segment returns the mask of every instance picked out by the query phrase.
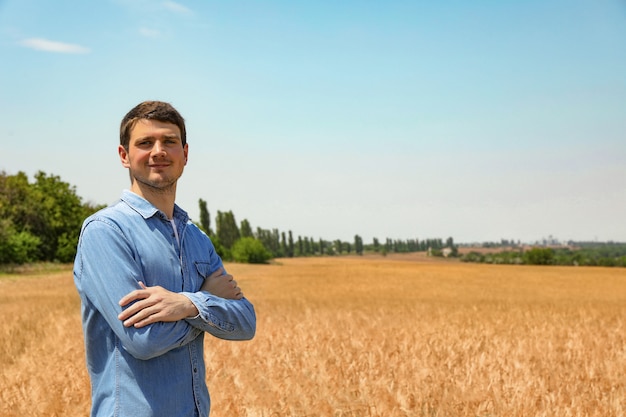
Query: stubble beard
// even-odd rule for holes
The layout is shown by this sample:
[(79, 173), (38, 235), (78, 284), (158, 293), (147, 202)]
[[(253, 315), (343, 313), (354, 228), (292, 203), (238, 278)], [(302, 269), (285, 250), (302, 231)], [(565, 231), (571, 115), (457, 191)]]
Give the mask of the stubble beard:
[(176, 192), (176, 185), (178, 180), (182, 174), (182, 172), (174, 177), (157, 180), (154, 180), (136, 175), (131, 171), (131, 175), (132, 181), (136, 183), (139, 187), (152, 194), (170, 194)]

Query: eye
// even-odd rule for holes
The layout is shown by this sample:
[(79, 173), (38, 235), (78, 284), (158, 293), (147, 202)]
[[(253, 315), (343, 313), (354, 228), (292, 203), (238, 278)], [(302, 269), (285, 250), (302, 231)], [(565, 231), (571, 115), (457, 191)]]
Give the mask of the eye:
[(165, 136), (164, 139), (164, 143), (169, 144), (176, 144), (180, 141), (179, 140), (176, 136)]

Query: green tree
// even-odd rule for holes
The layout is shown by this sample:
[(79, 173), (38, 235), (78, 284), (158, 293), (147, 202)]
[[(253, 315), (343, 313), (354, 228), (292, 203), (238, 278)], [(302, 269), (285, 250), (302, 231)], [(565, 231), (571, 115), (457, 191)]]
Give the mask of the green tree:
[(343, 253), (343, 243), (341, 242), (342, 241), (338, 239), (334, 241), (334, 248), (337, 254), (340, 255)]
[(287, 256), (288, 252), (287, 244), (286, 240), (286, 236), (285, 232), (281, 232), (281, 256)]
[(250, 224), (248, 220), (246, 219), (245, 219), (241, 221), (240, 228), (240, 235), (242, 238), (245, 237), (254, 237), (252, 229)]
[(225, 261), (232, 261), (233, 259), (231, 251), (223, 246), (220, 241), (218, 236), (214, 234), (211, 238), (211, 240), (218, 255)]
[(374, 237), (373, 240), (373, 249), (375, 252), (379, 252), (380, 248), (380, 244), (378, 238)]
[(209, 212), (207, 208), (207, 203), (204, 199), (199, 199), (199, 207), (200, 227), (207, 235), (211, 236), (212, 234), (210, 216)]
[(35, 176), (35, 182), (30, 184), (25, 173), (20, 172), (16, 175), (8, 175), (4, 172), (0, 173), (0, 218), (5, 219), (3, 226), (5, 236), (3, 262), (13, 262), (17, 263), (39, 261), (52, 261), (69, 262), (73, 260), (82, 223), (85, 218), (101, 207), (83, 203), (81, 198), (77, 196), (75, 188), (56, 176), (39, 171)]
[(454, 243), (454, 241), (452, 237), (448, 237), (447, 241), (446, 239), (446, 244), (445, 246), (451, 249), (450, 255), (448, 256), (454, 257), (458, 257), (458, 248)]
[(74, 255), (82, 222), (88, 213), (83, 206), (81, 200), (77, 195), (74, 187), (63, 181), (58, 176), (48, 175), (40, 171), (35, 176), (34, 191), (38, 204), (41, 219), (40, 228), (31, 232), (41, 239), (40, 250), (45, 260), (58, 260), (64, 262), (72, 261)]
[(295, 252), (293, 236), (291, 229), (288, 232), (288, 251), (287, 256), (290, 257), (294, 257)]
[(221, 245), (226, 249), (230, 250), (233, 246), (240, 236), (240, 232), (237, 226), (234, 215), (231, 211), (225, 212), (217, 211), (216, 228), (216, 234)]
[(523, 256), (524, 263), (534, 265), (552, 265), (555, 253), (553, 249), (549, 248), (532, 248), (524, 253)]
[(278, 229), (268, 230), (270, 229), (264, 229), (257, 227), (256, 237), (272, 255), (274, 257), (279, 256), (281, 252), (280, 245), (280, 234)]
[(361, 237), (359, 235), (355, 235), (354, 239), (354, 243), (355, 253), (358, 255), (363, 255), (363, 241)]
[(297, 245), (297, 252), (296, 256), (304, 256), (304, 245), (303, 240), (301, 236), (298, 236)]
[(39, 221), (36, 207), (31, 188), (26, 173), (20, 172), (16, 175), (9, 175), (3, 171), (0, 175), (0, 219), (8, 219), (13, 224), (21, 230), (31, 230)]
[(320, 252), (318, 242), (312, 237), (310, 237), (311, 251), (311, 252), (314, 256), (315, 254)]

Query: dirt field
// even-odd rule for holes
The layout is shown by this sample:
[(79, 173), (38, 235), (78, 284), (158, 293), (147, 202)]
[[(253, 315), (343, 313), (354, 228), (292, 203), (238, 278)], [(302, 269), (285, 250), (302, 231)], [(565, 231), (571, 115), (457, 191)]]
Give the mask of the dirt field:
[[(429, 416), (588, 416), (617, 417), (626, 415), (626, 269), (558, 267), (498, 266), (450, 262), (370, 257), (366, 259), (348, 258), (317, 258), (280, 260), (274, 265), (259, 266), (232, 264), (227, 265), (258, 311), (258, 336), (251, 342), (226, 342), (211, 338), (205, 343), (213, 417), (241, 416), (252, 417), (304, 416), (361, 417)], [(90, 402), (79, 313), (79, 302), (70, 271), (24, 276), (0, 276), (0, 416), (87, 416)]]

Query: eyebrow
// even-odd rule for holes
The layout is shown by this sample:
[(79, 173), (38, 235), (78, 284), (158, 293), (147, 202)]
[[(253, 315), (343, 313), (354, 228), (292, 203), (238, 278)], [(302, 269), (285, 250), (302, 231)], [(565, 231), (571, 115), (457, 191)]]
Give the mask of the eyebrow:
[(149, 139), (155, 139), (155, 138), (160, 136), (166, 139), (176, 139), (180, 140), (181, 139), (179, 135), (175, 134), (164, 134), (162, 135), (148, 135), (136, 138), (135, 141), (139, 141)]

